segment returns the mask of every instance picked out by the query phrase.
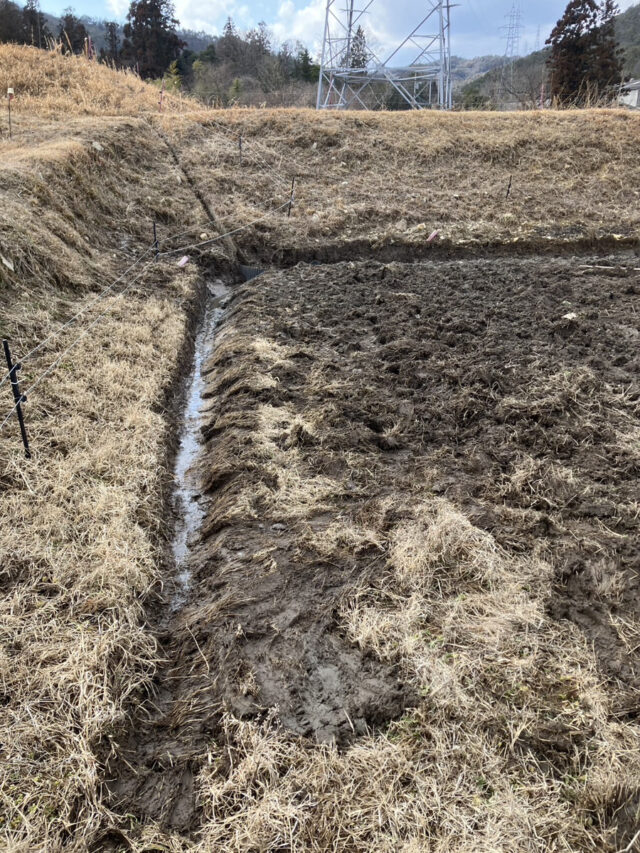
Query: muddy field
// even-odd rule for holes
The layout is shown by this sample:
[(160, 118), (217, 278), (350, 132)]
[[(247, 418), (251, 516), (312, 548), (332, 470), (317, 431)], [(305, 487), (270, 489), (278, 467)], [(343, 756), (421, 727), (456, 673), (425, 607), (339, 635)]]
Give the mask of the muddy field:
[[(460, 682), (492, 710), (478, 729), (510, 746), (552, 786), (597, 767), (593, 751), (599, 733), (589, 708), (597, 684), (606, 707), (598, 725), (625, 723), (628, 737), (637, 737), (639, 599), (637, 534), (640, 433), (638, 402), (638, 260), (629, 255), (605, 258), (455, 260), (432, 263), (347, 262), (270, 272), (232, 290), (231, 302), (204, 367), (203, 446), (197, 471), (205, 520), (191, 551), (188, 601), (165, 627), (163, 649), (168, 662), (160, 673), (149, 725), (141, 718), (124, 754), (135, 775), (116, 765), (112, 795), (127, 811), (191, 836), (204, 822), (196, 780), (211, 761), (211, 741), (219, 745), (215, 774), (230, 780), (237, 759), (223, 714), (269, 726), (273, 707), (287, 737), (312, 752), (329, 742), (349, 756), (360, 741), (430, 713), (439, 668), (463, 656), (475, 629), (482, 636), (478, 661)], [(639, 793), (623, 786), (604, 804), (583, 791), (577, 822), (596, 827), (611, 844), (631, 840)], [(426, 543), (442, 529), (447, 539), (428, 574), (406, 580), (421, 560), (410, 542), (417, 530)], [(592, 682), (577, 685), (577, 670), (562, 671), (565, 641), (596, 656)], [(451, 617), (473, 600), (475, 625), (463, 639), (451, 635)], [(505, 622), (511, 624), (520, 657), (518, 675), (500, 653)], [(305, 842), (304, 824), (286, 849), (321, 849), (317, 827)], [(504, 576), (475, 570), (485, 551), (509, 570)], [(417, 647), (437, 651), (438, 658), (415, 665)], [(226, 849), (256, 849), (219, 836)], [(530, 837), (512, 849), (541, 849)], [(373, 849), (362, 841), (336, 849)], [(535, 620), (524, 614), (533, 601), (539, 609)], [(543, 655), (535, 636), (552, 640)], [(567, 702), (581, 712), (567, 719)], [(264, 849), (277, 849), (267, 832)]]

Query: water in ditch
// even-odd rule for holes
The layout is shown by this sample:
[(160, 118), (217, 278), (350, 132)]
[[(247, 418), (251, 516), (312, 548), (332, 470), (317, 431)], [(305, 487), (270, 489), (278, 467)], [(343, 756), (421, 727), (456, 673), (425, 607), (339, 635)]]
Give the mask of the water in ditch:
[(171, 598), (171, 611), (175, 613), (186, 603), (191, 588), (192, 572), (189, 559), (190, 549), (198, 534), (205, 516), (205, 509), (198, 468), (196, 462), (202, 447), (202, 408), (205, 383), (202, 374), (202, 366), (211, 350), (216, 331), (224, 315), (224, 309), (229, 299), (229, 288), (220, 280), (208, 285), (208, 296), (202, 321), (196, 335), (193, 366), (188, 379), (183, 419), (179, 435), (179, 446), (173, 470), (174, 490), (174, 509), (176, 520), (171, 546), (176, 570), (174, 587)]

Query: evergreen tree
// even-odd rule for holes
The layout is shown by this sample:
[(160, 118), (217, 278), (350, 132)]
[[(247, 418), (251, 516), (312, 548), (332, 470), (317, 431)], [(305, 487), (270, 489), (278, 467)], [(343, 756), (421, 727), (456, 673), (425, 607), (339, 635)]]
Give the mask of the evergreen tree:
[(40, 9), (38, 0), (26, 0), (23, 12), (24, 42), (40, 48), (45, 48), (47, 45), (47, 40), (51, 35), (47, 27), (45, 19)]
[(65, 9), (60, 20), (59, 31), (59, 38), (61, 42), (63, 52), (68, 53), (81, 54), (85, 48), (85, 41), (88, 37), (88, 33), (84, 25), (80, 19), (75, 16), (73, 9), (69, 7)]
[(0, 42), (7, 43), (5, 42), (23, 43), (25, 40), (25, 32), (22, 9), (10, 0), (0, 0)]
[(361, 26), (358, 26), (355, 34), (352, 40), (349, 60), (349, 67), (356, 69), (362, 69), (366, 68), (368, 60), (368, 53), (365, 34)]
[(229, 93), (229, 99), (230, 103), (234, 105), (238, 103), (242, 95), (242, 84), (239, 78), (235, 78), (230, 88)]
[(319, 65), (313, 62), (310, 54), (307, 48), (299, 42), (296, 43), (296, 53), (294, 63), (293, 75), (296, 79), (311, 83), (317, 82), (319, 75)]
[(179, 91), (182, 87), (182, 77), (178, 63), (178, 60), (174, 60), (170, 65), (165, 76), (166, 87), (167, 91), (173, 91), (171, 92)]
[(216, 45), (216, 51), (218, 58), (221, 62), (225, 62), (236, 63), (240, 62), (243, 52), (243, 42), (236, 29), (231, 17), (228, 17), (223, 29), (223, 33)]
[(212, 42), (202, 51), (198, 54), (196, 62), (197, 61), (204, 63), (215, 64), (218, 60), (216, 45)]
[(115, 64), (117, 63), (120, 47), (120, 42), (119, 25), (115, 22), (111, 21), (105, 23), (105, 43), (104, 56), (110, 63)]
[(624, 52), (617, 42), (615, 26), (615, 20), (620, 11), (615, 0), (605, 0), (601, 5), (601, 13), (596, 52), (596, 75), (600, 83), (600, 88), (609, 93), (618, 87), (623, 80)]
[(180, 56), (184, 43), (178, 35), (176, 29), (179, 23), (174, 16), (174, 9), (170, 0), (134, 0), (130, 6), (123, 32), (125, 37), (121, 54), (122, 58), (129, 66), (136, 67), (142, 78), (158, 78), (165, 72), (172, 62)]
[(622, 57), (615, 40), (614, 19), (618, 12), (617, 4), (612, 0), (570, 0), (561, 19), (557, 23), (546, 43), (551, 46), (549, 59), (551, 96), (566, 103), (584, 104), (590, 97), (607, 96), (622, 80)]

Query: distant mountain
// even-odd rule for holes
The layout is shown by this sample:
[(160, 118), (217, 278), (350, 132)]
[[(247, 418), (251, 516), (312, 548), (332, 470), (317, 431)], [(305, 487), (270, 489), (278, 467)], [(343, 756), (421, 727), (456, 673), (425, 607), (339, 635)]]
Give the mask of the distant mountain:
[(503, 57), (492, 55), (478, 57), (471, 59), (467, 59), (455, 56), (451, 56), (451, 72), (454, 89), (484, 74), (501, 65), (503, 61)]
[(640, 4), (631, 7), (619, 16), (616, 20), (616, 31), (619, 42), (625, 51), (625, 73), (629, 76), (635, 78), (640, 77)]

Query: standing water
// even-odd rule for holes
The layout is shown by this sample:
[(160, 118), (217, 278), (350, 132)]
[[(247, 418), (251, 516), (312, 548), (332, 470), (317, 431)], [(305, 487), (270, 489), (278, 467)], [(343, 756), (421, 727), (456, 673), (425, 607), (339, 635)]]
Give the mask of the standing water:
[(188, 381), (183, 422), (181, 426), (179, 446), (174, 467), (174, 504), (176, 519), (172, 547), (176, 570), (176, 581), (170, 609), (174, 612), (186, 603), (191, 588), (192, 576), (189, 559), (189, 547), (195, 540), (203, 522), (205, 514), (201, 493), (200, 473), (196, 464), (202, 445), (201, 429), (203, 396), (205, 384), (202, 374), (203, 364), (211, 349), (216, 330), (222, 318), (229, 293), (227, 286), (219, 280), (208, 286), (209, 297), (206, 304), (204, 318), (195, 340), (194, 364)]

